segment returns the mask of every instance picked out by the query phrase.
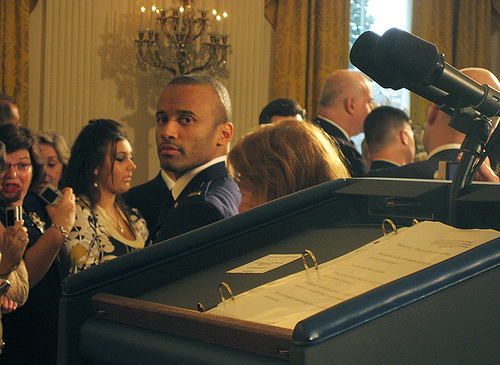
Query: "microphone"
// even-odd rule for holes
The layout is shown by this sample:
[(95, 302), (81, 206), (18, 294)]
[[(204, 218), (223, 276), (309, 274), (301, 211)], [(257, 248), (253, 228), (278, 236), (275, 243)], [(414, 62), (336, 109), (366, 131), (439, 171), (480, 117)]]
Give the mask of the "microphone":
[(351, 63), (381, 86), (385, 88), (390, 88), (398, 90), (404, 87), (410, 91), (434, 103), (445, 113), (452, 115), (458, 100), (454, 97), (443, 91), (433, 86), (424, 86), (406, 82), (400, 74), (387, 67), (382, 63), (375, 61), (374, 57), (380, 37), (379, 35), (371, 31), (366, 31), (357, 38), (352, 47), (350, 53), (350, 57)]
[(372, 31), (366, 31), (357, 38), (352, 47), (350, 53), (350, 57), (351, 63), (364, 73), (369, 76), (382, 87), (398, 90), (405, 86), (403, 79), (389, 69), (385, 68), (383, 64), (375, 63), (374, 56), (380, 36)]
[(377, 41), (373, 51), (373, 58), (376, 64), (382, 65), (396, 74), (395, 78), (401, 78), (405, 84), (419, 84), (425, 86), (431, 85), (452, 95), (461, 100), (461, 104), (467, 104), (487, 117), (500, 116), (500, 92), (486, 85), (481, 85), (444, 61), (444, 55), (440, 53), (435, 45), (412, 34), (396, 28), (392, 28), (385, 32)]

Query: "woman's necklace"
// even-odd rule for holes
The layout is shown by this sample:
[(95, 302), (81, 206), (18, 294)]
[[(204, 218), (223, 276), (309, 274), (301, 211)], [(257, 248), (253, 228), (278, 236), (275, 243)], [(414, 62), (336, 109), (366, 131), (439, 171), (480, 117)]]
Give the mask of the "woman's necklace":
[[(120, 223), (119, 220), (115, 219), (112, 215), (105, 211), (110, 218), (115, 222), (120, 233), (123, 233), (124, 231), (124, 229)], [(115, 212), (117, 215), (119, 214), (118, 209), (117, 210), (116, 204), (114, 204)]]

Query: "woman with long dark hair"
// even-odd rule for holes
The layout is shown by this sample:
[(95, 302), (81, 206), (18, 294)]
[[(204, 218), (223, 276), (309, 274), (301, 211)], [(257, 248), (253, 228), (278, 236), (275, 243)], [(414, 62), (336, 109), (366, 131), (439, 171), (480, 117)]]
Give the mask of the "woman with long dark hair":
[(99, 119), (90, 121), (79, 134), (71, 150), (71, 155), (62, 185), (71, 187), (77, 197), (76, 220), (73, 228), (69, 234), (69, 239), (60, 257), (70, 275), (118, 256), (144, 247), (148, 235), (145, 220), (141, 218), (137, 210), (129, 208), (122, 201), (122, 194), (129, 190), (133, 172), (136, 167), (132, 159), (132, 149), (122, 125), (110, 119)]

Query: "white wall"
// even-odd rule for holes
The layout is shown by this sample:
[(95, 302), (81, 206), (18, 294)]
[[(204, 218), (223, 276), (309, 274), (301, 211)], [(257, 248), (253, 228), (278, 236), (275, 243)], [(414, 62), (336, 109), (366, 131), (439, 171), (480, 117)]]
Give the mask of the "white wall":
[[(155, 176), (159, 168), (155, 147), (154, 135), (156, 103), (164, 83), (155, 76), (141, 73), (135, 67), (136, 51), (134, 43), (139, 25), (141, 5), (149, 9), (153, 5), (171, 4), (171, 0), (156, 1), (142, 0), (39, 0), (37, 6), (30, 16), (30, 118), (27, 125), (34, 130), (54, 130), (65, 136), (70, 146), (81, 129), (91, 118), (107, 118), (117, 120), (126, 126), (135, 154), (135, 161), (138, 166), (134, 178), (134, 185), (144, 182)], [(230, 79), (223, 81), (232, 97), (235, 130), (234, 141), (258, 124), (258, 115), (262, 107), (269, 101), (272, 37), (272, 29), (264, 16), (264, 0), (203, 0), (206, 7), (217, 3), (229, 13), (229, 41), (232, 47), (232, 53), (229, 57)], [(201, 4), (201, 0), (197, 0), (197, 9)]]

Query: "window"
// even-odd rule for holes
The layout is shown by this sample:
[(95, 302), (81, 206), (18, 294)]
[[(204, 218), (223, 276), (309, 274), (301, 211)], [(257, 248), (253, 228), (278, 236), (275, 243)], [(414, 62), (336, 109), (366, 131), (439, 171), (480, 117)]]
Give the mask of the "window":
[[(360, 34), (369, 30), (381, 35), (387, 30), (394, 27), (408, 31), (411, 31), (412, 6), (412, 0), (351, 0), (351, 15), (350, 48)], [(372, 84), (375, 101), (382, 105), (390, 105), (405, 110), (409, 115), (410, 105), (410, 92), (405, 89), (395, 90), (383, 88), (374, 82)], [(363, 133), (353, 139), (359, 149), (361, 142), (364, 138)], [(354, 66), (350, 65), (353, 70)]]

